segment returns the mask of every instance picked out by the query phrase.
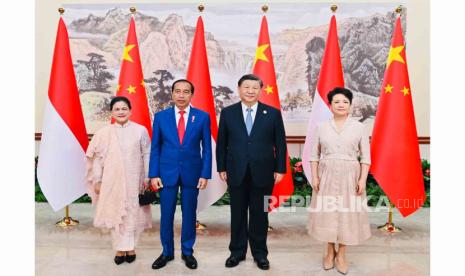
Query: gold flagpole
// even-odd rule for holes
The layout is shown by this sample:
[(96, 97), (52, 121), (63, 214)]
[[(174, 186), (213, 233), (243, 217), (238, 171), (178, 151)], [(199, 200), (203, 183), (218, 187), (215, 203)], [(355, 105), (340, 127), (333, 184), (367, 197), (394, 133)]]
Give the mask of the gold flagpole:
[(391, 233), (401, 232), (403, 230), (399, 227), (395, 226), (395, 225), (393, 222), (393, 209), (394, 205), (390, 202), (389, 203), (388, 222), (383, 225), (376, 227), (381, 231)]
[[(196, 231), (208, 230), (206, 229), (208, 229), (206, 225), (201, 223), (199, 220), (196, 220)], [(200, 14), (204, 11), (205, 7), (203, 4), (199, 4), (197, 8)]]
[[(264, 15), (265, 14), (266, 14), (269, 9), (268, 4), (267, 6), (266, 4), (262, 6), (261, 9)], [(270, 225), (268, 225), (267, 231), (270, 232), (274, 230), (274, 228)]]
[(69, 216), (69, 206), (68, 204), (65, 208), (65, 217), (59, 221), (57, 223), (56, 221), (56, 226), (65, 227), (78, 225), (79, 223), (79, 221), (78, 220), (74, 220), (73, 218)]
[[(400, 232), (403, 230), (399, 227), (395, 226), (395, 225), (393, 222), (393, 210), (392, 212), (393, 207), (395, 207), (390, 201), (388, 207), (389, 207), (388, 218), (388, 222), (383, 225), (376, 227), (380, 230), (384, 232), (393, 233)], [(397, 13), (399, 17), (400, 16), (403, 9), (402, 5), (400, 5), (395, 9), (395, 13)]]
[[(54, 225), (62, 227), (73, 226), (79, 224), (79, 220), (75, 220), (69, 216), (69, 208), (68, 204), (65, 208), (65, 217), (59, 221)], [(58, 7), (58, 12), (60, 13), (60, 17), (62, 17), (65, 11), (65, 9), (60, 7), (59, 9)]]

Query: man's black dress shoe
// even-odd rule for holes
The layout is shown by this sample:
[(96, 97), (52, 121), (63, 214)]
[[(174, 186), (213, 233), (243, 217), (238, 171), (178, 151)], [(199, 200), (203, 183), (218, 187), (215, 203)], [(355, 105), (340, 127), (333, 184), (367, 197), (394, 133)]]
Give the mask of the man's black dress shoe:
[(136, 254), (132, 255), (130, 255), (126, 254), (125, 259), (126, 262), (129, 263), (133, 263), (131, 262), (135, 261), (136, 257)]
[(182, 260), (184, 260), (186, 267), (190, 268), (191, 269), (196, 269), (198, 265), (197, 262), (197, 261), (193, 255), (189, 255), (189, 256), (182, 254)]
[(165, 256), (162, 254), (156, 259), (152, 265), (152, 269), (159, 269), (163, 267), (168, 263), (166, 262), (172, 261), (174, 258), (174, 256)]
[(124, 255), (122, 256), (116, 256), (115, 255), (114, 262), (118, 265), (122, 264), (125, 260), (125, 256)]
[(245, 260), (245, 256), (235, 256), (231, 255), (226, 261), (225, 266), (229, 268), (237, 266), (241, 260), (242, 261)]
[(270, 267), (269, 260), (268, 262), (267, 258), (263, 257), (264, 258), (257, 258), (255, 259), (254, 257), (254, 261), (256, 262), (258, 268), (262, 269), (263, 270), (268, 270)]

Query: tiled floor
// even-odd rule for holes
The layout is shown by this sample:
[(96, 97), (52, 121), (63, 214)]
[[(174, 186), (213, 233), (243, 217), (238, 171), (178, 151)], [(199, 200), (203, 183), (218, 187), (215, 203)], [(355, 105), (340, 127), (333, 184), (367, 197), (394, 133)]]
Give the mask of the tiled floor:
[[(36, 274), (45, 276), (64, 275), (77, 275), (82, 276), (99, 275), (152, 275), (156, 274), (169, 275), (302, 275), (339, 275), (336, 270), (324, 271), (320, 265), (325, 245), (310, 238), (306, 233), (307, 213), (304, 208), (297, 208), (296, 212), (284, 212), (270, 214), (270, 223), (276, 229), (268, 235), (269, 258), (272, 268), (265, 273), (256, 267), (249, 252), (245, 262), (234, 268), (225, 268), (224, 263), (229, 254), (228, 248), (229, 238), (229, 206), (209, 208), (199, 215), (199, 219), (208, 226), (208, 230), (198, 234), (194, 254), (199, 263), (199, 269), (192, 271), (185, 267), (180, 257), (180, 208), (176, 211), (175, 224), (175, 234), (176, 252), (175, 260), (159, 271), (151, 270), (151, 264), (161, 252), (161, 245), (159, 239), (159, 206), (153, 206), (154, 227), (144, 233), (137, 249), (137, 259), (134, 263), (117, 266), (113, 263), (114, 252), (111, 248), (110, 236), (92, 226), (92, 206), (88, 204), (75, 204), (70, 207), (71, 216), (81, 221), (77, 227), (66, 229), (58, 228), (53, 224), (64, 215), (63, 211), (56, 213), (46, 204), (37, 203), (36, 208)], [(395, 210), (394, 215), (394, 222), (404, 230), (392, 235), (378, 231), (375, 227), (385, 223), (388, 215), (384, 212), (370, 213), (373, 237), (360, 246), (348, 247), (348, 258), (350, 266), (349, 275), (429, 275), (430, 253), (429, 208), (425, 208), (406, 218), (402, 218)]]

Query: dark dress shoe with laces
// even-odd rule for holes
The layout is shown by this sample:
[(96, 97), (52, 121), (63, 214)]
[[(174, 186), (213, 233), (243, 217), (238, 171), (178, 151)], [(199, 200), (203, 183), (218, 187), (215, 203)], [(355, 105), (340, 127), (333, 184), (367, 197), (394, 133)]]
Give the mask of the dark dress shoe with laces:
[(262, 270), (268, 270), (270, 267), (269, 260), (268, 262), (267, 258), (263, 257), (264, 258), (260, 258), (254, 259), (257, 265), (257, 267), (261, 269)]
[(193, 255), (189, 255), (189, 256), (182, 254), (182, 260), (184, 260), (186, 267), (190, 268), (191, 269), (196, 269), (198, 265), (197, 261)]
[(123, 263), (125, 261), (125, 257), (124, 255), (122, 256), (115, 256), (114, 260), (115, 264), (119, 265)]
[(133, 263), (131, 262), (135, 261), (136, 257), (136, 254), (132, 255), (126, 255), (125, 257), (125, 261), (128, 263)]
[(172, 261), (174, 258), (174, 256), (165, 256), (162, 254), (156, 259), (152, 265), (152, 269), (159, 269), (163, 267), (168, 263), (166, 262)]
[(226, 261), (225, 266), (229, 268), (237, 266), (241, 260), (242, 261), (245, 260), (245, 256), (235, 256), (231, 255)]

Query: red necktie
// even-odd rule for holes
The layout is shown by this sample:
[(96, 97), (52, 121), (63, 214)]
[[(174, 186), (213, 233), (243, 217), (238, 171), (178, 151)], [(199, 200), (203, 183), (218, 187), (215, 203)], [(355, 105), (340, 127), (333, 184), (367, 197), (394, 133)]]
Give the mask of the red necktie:
[(182, 144), (184, 135), (185, 133), (185, 123), (183, 115), (187, 112), (183, 111), (179, 111), (180, 115), (180, 117), (178, 123), (178, 137), (179, 135), (180, 144)]

